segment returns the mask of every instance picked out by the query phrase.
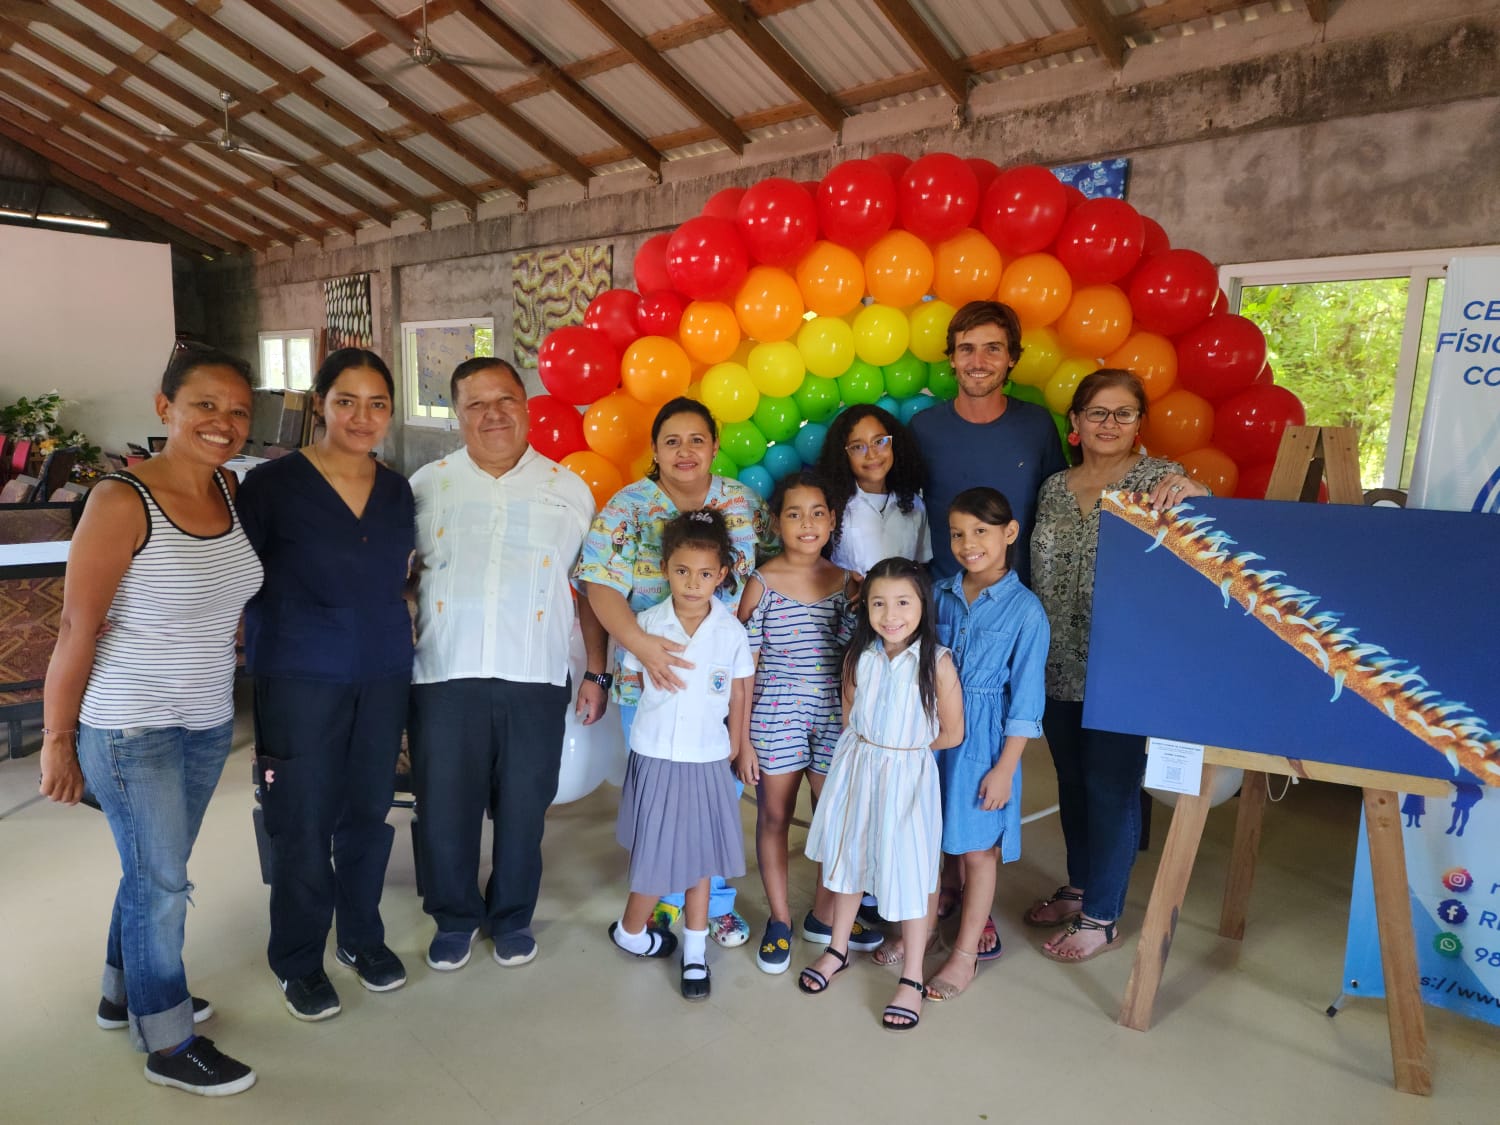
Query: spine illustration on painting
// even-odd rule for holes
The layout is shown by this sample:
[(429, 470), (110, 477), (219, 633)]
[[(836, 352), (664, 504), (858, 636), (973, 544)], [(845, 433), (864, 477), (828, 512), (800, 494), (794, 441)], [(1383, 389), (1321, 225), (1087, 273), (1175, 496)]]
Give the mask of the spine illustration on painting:
[(1263, 556), (1244, 549), (1209, 516), (1184, 503), (1160, 512), (1152, 510), (1144, 493), (1105, 492), (1104, 506), (1152, 539), (1148, 552), (1163, 547), (1220, 589), (1226, 609), (1232, 602), (1317, 666), (1333, 680), (1332, 702), (1346, 690), (1359, 696), (1447, 759), (1455, 774), (1465, 768), (1489, 786), (1500, 786), (1500, 737), (1467, 704), (1448, 699), (1420, 673), (1420, 669), (1378, 645), (1361, 639), (1337, 612), (1319, 608), (1319, 597), (1290, 583), (1283, 571), (1255, 568), (1253, 564), (1267, 561)]

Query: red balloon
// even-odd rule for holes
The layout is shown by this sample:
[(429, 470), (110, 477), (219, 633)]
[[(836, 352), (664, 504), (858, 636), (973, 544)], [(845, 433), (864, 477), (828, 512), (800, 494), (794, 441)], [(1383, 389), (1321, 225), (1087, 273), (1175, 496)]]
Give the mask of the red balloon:
[(1188, 330), (1209, 316), (1218, 288), (1217, 270), (1203, 255), (1190, 250), (1169, 249), (1142, 262), (1130, 281), (1128, 290), (1137, 326), (1162, 335), (1175, 336)]
[(897, 197), (900, 222), (905, 229), (930, 243), (942, 242), (956, 235), (970, 225), (976, 213), (979, 199), (977, 177), (962, 159), (948, 153), (930, 153), (912, 163), (898, 182)]
[(636, 316), (640, 334), (675, 338), (681, 318), (688, 303), (686, 298), (671, 289), (641, 298)]
[(885, 171), (894, 183), (899, 183), (906, 170), (913, 162), (911, 158), (897, 152), (878, 152), (869, 157), (870, 161)]
[(736, 187), (729, 187), (712, 194), (704, 206), (701, 215), (725, 219), (735, 221), (739, 205), (747, 189)]
[(1066, 214), (1066, 194), (1063, 186), (1049, 170), (1035, 165), (1026, 165), (1003, 170), (984, 193), (978, 215), (980, 228), (1000, 252), (1004, 261), (1046, 249), (1056, 237)]
[(1286, 388), (1274, 386), (1253, 386), (1221, 402), (1215, 411), (1212, 444), (1227, 454), (1243, 467), (1275, 460), (1285, 428), (1289, 425), (1304, 425), (1306, 421), (1305, 409), (1295, 394)]
[(584, 326), (604, 333), (617, 353), (622, 353), (643, 333), (638, 325), (638, 310), (641, 300), (638, 294), (628, 289), (610, 289), (601, 293), (591, 301), (585, 313)]
[(642, 295), (672, 289), (672, 283), (666, 269), (666, 250), (671, 236), (666, 232), (649, 237), (642, 245), (635, 256), (633, 269), (636, 291)]
[(792, 267), (812, 245), (818, 228), (816, 203), (802, 186), (789, 179), (774, 177), (759, 182), (744, 193), (738, 208), (736, 222), (751, 257), (760, 263), (782, 267)]
[(1145, 237), (1142, 254), (1142, 259), (1164, 252), (1171, 248), (1170, 240), (1164, 228), (1156, 221), (1146, 216), (1142, 216), (1145, 233)]
[(538, 375), (548, 393), (575, 406), (591, 404), (616, 388), (620, 380), (619, 356), (604, 333), (579, 325), (557, 328), (546, 337), (538, 352)]
[(818, 217), (825, 238), (861, 252), (890, 229), (896, 215), (896, 188), (891, 176), (873, 160), (850, 160), (834, 166), (821, 182), (818, 199)]
[(1273, 385), (1275, 381), (1274, 373), (1268, 361), (1258, 373), (1253, 385)]
[(1274, 461), (1265, 461), (1253, 464), (1241, 466), (1233, 496), (1242, 499), (1263, 499), (1274, 468)]
[(1129, 204), (1119, 199), (1099, 198), (1084, 201), (1068, 213), (1058, 233), (1054, 254), (1068, 270), (1076, 286), (1113, 283), (1126, 275), (1140, 260), (1145, 239), (1145, 225), (1139, 213)]
[(1252, 386), (1266, 361), (1266, 341), (1259, 327), (1245, 317), (1232, 314), (1218, 314), (1208, 318), (1179, 337), (1176, 342), (1178, 358), (1178, 384), (1212, 402), (1218, 402)]
[(733, 300), (749, 269), (748, 254), (736, 224), (728, 219), (700, 216), (684, 222), (670, 238), (666, 254), (666, 269), (674, 288), (692, 300)]
[(1228, 311), (1229, 305), (1227, 295), (1221, 287), (1217, 291), (1211, 311), (1211, 314), (1215, 314)]
[(582, 416), (575, 407), (551, 395), (536, 395), (527, 401), (530, 424), (528, 439), (531, 446), (544, 456), (558, 462), (570, 454), (587, 448), (584, 434)]
[(1075, 186), (1067, 184), (1063, 185), (1067, 211), (1071, 211), (1089, 199), (1080, 189)]
[(964, 162), (976, 176), (978, 188), (978, 198), (982, 200), (990, 185), (1000, 174), (1000, 169), (995, 163), (987, 159), (978, 157), (965, 158)]

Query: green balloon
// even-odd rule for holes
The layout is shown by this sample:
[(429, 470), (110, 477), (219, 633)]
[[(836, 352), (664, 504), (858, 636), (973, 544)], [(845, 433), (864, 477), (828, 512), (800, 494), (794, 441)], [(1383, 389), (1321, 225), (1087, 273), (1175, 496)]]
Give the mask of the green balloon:
[(810, 422), (827, 423), (837, 414), (840, 406), (839, 386), (834, 379), (819, 376), (809, 373), (792, 396), (803, 418)]
[(1045, 406), (1046, 402), (1043, 388), (1012, 382), (1006, 389), (1006, 394), (1010, 397), (1023, 401)]
[(860, 359), (855, 359), (843, 375), (839, 376), (837, 381), (839, 390), (844, 403), (848, 405), (875, 403), (885, 391), (884, 375), (881, 368)]
[(765, 437), (752, 421), (742, 421), (724, 424), (720, 429), (721, 452), (725, 453), (736, 464), (742, 466), (753, 466), (762, 460), (767, 450), (767, 442)]
[(918, 393), (927, 385), (929, 377), (928, 365), (908, 351), (899, 359), (883, 368), (885, 389), (888, 394), (898, 399), (906, 399)]
[(711, 472), (715, 475), (728, 478), (738, 478), (740, 468), (728, 454), (721, 448), (715, 455), (711, 464)]
[(928, 364), (928, 388), (934, 396), (942, 400), (953, 400), (958, 394), (958, 383), (951, 364), (947, 359)]
[[(1069, 454), (1069, 449), (1067, 443), (1067, 438), (1070, 431), (1069, 423), (1067, 417), (1064, 415), (1053, 412), (1052, 417), (1055, 425), (1058, 431), (1060, 441), (1063, 446), (1065, 455)], [(1069, 456), (1066, 458), (1071, 462), (1072, 458)]]
[(780, 443), (790, 441), (795, 438), (802, 421), (801, 414), (793, 397), (773, 397), (761, 396), (752, 419), (758, 429), (767, 440)]

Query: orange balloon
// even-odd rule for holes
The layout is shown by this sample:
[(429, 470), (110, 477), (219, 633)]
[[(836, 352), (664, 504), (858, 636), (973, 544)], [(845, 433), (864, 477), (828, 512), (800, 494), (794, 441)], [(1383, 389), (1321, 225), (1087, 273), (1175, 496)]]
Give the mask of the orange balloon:
[(1135, 374), (1141, 382), (1149, 400), (1154, 402), (1170, 390), (1175, 383), (1177, 370), (1177, 354), (1174, 346), (1167, 338), (1154, 333), (1142, 331), (1133, 334), (1118, 348), (1104, 358), (1103, 367), (1126, 369)]
[(648, 444), (636, 456), (629, 465), (627, 479), (634, 481), (645, 478), (654, 463), (654, 452)]
[(921, 239), (905, 230), (893, 230), (880, 237), (866, 252), (864, 262), (865, 281), (869, 293), (877, 304), (900, 308), (915, 304), (928, 292), (934, 278), (934, 258), (931, 250)]
[(821, 316), (842, 316), (859, 306), (865, 291), (864, 267), (860, 257), (847, 247), (828, 241), (817, 241), (806, 253), (795, 268), (795, 279), (807, 309)]
[(762, 265), (750, 270), (735, 299), (735, 314), (746, 338), (763, 342), (783, 341), (791, 337), (801, 325), (805, 307), (803, 297), (794, 278), (783, 269)]
[(1239, 468), (1229, 456), (1215, 447), (1208, 446), (1185, 453), (1177, 458), (1191, 477), (1208, 487), (1217, 496), (1233, 496), (1238, 483)]
[(679, 323), (678, 336), (684, 350), (694, 359), (709, 365), (727, 360), (733, 355), (741, 340), (740, 327), (733, 309), (727, 304), (715, 301), (693, 301), (688, 304)]
[(1176, 458), (1207, 445), (1213, 432), (1214, 410), (1208, 401), (1189, 391), (1174, 388), (1152, 405), (1141, 431), (1141, 444), (1152, 456)]
[(1058, 259), (1047, 253), (1034, 253), (1017, 258), (1003, 269), (997, 294), (998, 300), (1011, 306), (1016, 312), (1024, 329), (1050, 325), (1065, 311), (1072, 297), (1073, 287), (1069, 273)]
[(957, 308), (970, 301), (990, 299), (995, 293), (1002, 274), (1001, 254), (981, 231), (970, 228), (941, 243), (934, 250), (933, 289), (938, 298)]
[(591, 450), (581, 450), (563, 457), (561, 464), (579, 476), (589, 488), (593, 496), (596, 507), (601, 508), (624, 486), (622, 471), (606, 458)]
[(1102, 284), (1077, 289), (1063, 314), (1056, 322), (1059, 339), (1070, 354), (1102, 358), (1122, 346), (1129, 336), (1133, 321), (1133, 315), (1128, 297), (1115, 285)]
[(613, 392), (593, 404), (585, 413), (583, 421), (585, 439), (591, 450), (617, 464), (629, 464), (642, 446), (648, 442), (652, 415), (651, 410), (622, 390)]
[(686, 352), (673, 340), (658, 336), (647, 336), (636, 340), (626, 351), (621, 364), (622, 383), (626, 392), (640, 403), (654, 407), (686, 393), (691, 377), (691, 363)]

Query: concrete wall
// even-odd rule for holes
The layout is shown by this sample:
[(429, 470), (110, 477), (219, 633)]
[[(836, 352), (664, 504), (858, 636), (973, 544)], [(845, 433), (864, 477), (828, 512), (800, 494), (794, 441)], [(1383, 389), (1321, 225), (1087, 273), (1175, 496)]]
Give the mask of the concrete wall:
[[(849, 119), (840, 145), (820, 129), (752, 144), (741, 159), (729, 153), (669, 164), (657, 187), (630, 173), (597, 181), (588, 200), (568, 186), (539, 189), (525, 213), (488, 203), (476, 222), (445, 211), (438, 229), (422, 231), (414, 221), (247, 264), (206, 269), (199, 279), (214, 338), (251, 354), (257, 331), (302, 327), (323, 321), (320, 279), (364, 270), (375, 273), (381, 351), (397, 354), (400, 321), (479, 315), (495, 317), (498, 343), (507, 339), (510, 321), (510, 256), (514, 251), (605, 241), (614, 247), (616, 285), (630, 285), (634, 251), (647, 236), (691, 217), (715, 190), (776, 175), (815, 180), (837, 161), (891, 148), (912, 155), (939, 150), (989, 157), (999, 163), (1060, 163), (1122, 155), (1132, 157), (1129, 199), (1166, 228), (1174, 244), (1198, 249), (1217, 262), (1233, 262), (1484, 244), (1500, 239), (1500, 5), (1444, 0), (1344, 0), (1326, 27), (1295, 11), (1133, 50), (1119, 73), (1098, 64), (1072, 64), (978, 87), (971, 100), (971, 122), (952, 126), (951, 104), (939, 98)], [(407, 470), (453, 446), (452, 436), (408, 426), (392, 445)]]

